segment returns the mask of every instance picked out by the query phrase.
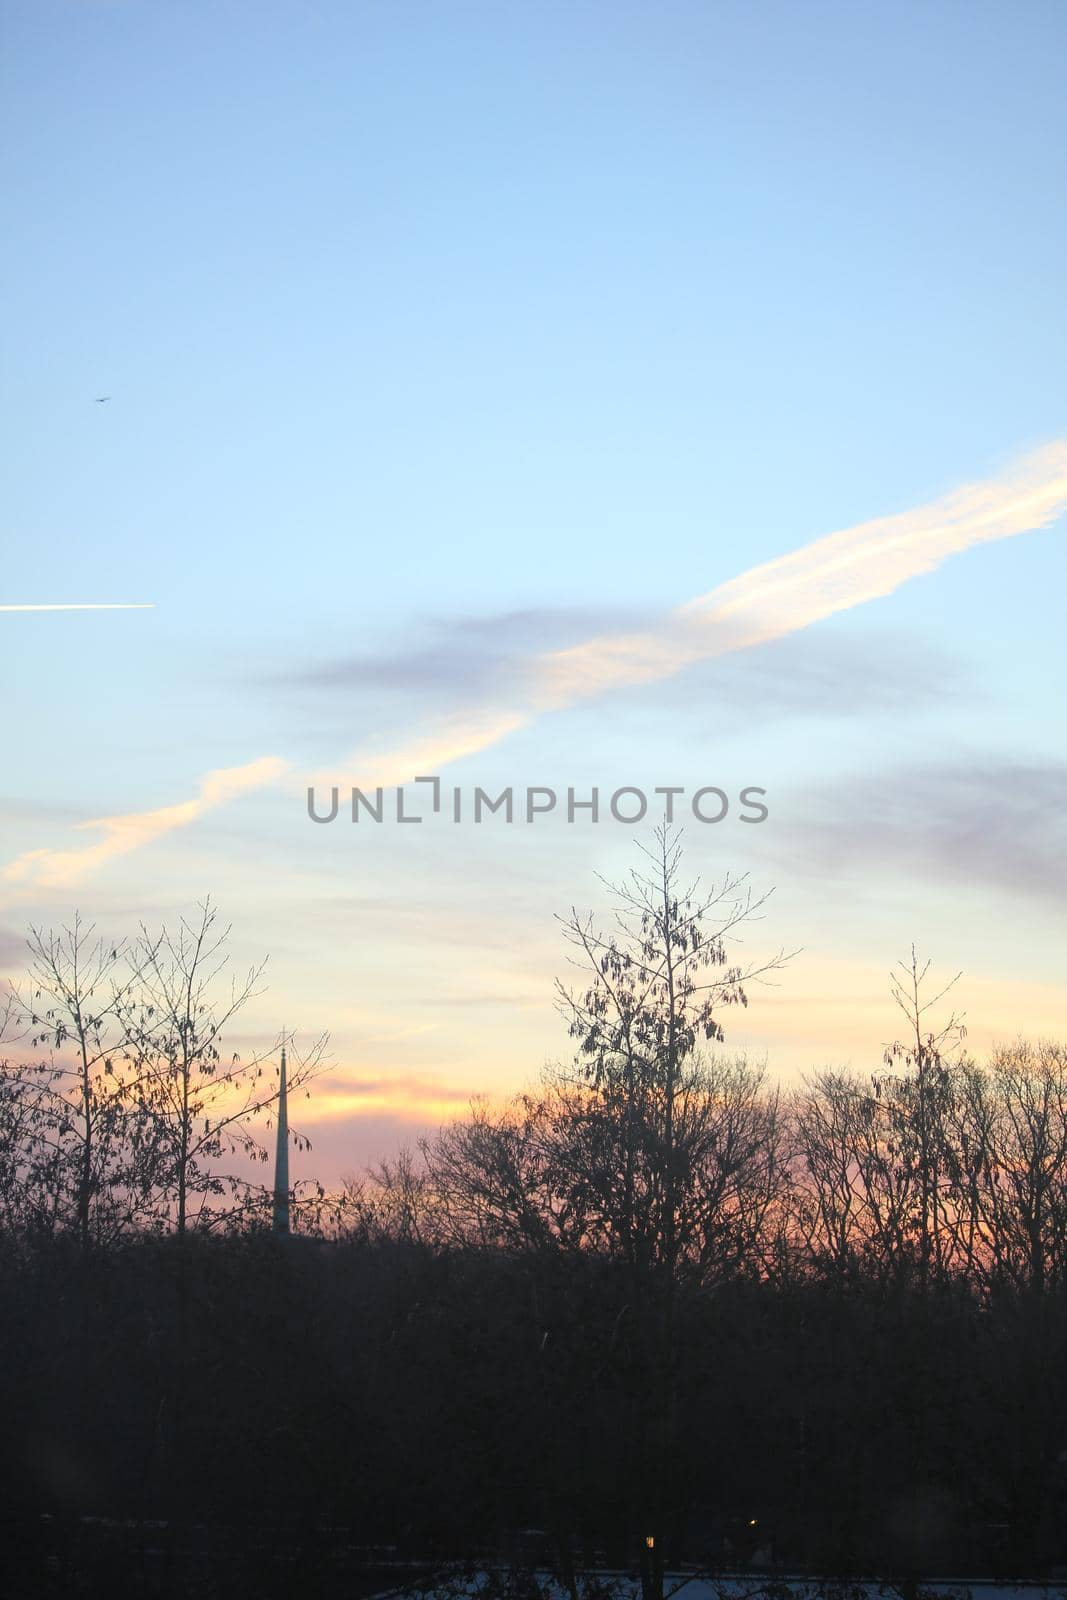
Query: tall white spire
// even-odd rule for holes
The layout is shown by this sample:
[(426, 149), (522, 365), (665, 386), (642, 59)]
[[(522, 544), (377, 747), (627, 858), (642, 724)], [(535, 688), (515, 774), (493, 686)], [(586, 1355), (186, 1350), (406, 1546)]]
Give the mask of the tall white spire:
[(273, 1233), (278, 1234), (288, 1234), (290, 1230), (290, 1199), (288, 1165), (288, 1130), (287, 1105), (286, 1051), (283, 1043), (281, 1053), (278, 1107), (273, 1209)]

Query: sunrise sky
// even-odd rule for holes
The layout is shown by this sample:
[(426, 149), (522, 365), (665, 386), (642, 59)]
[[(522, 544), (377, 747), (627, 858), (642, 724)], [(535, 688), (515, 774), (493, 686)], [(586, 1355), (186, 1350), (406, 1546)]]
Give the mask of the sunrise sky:
[(293, 1119), (316, 1145), (292, 1167), (335, 1177), (486, 1094), (521, 1088), (568, 1048), (552, 985), (568, 968), (555, 914), (606, 905), (597, 876), (625, 872), (646, 829), (552, 817), (526, 823), (311, 824), (305, 788), (402, 783), (429, 772), (462, 789), (719, 787), (766, 789), (766, 823), (686, 824), (689, 863), (709, 881), (740, 872), (772, 897), (744, 952), (800, 951), (726, 1032), (785, 1079), (824, 1063), (874, 1068), (895, 1029), (886, 972), (913, 942), (951, 977), (976, 1050), (1017, 1033), (1065, 1035), (1065, 743), (1067, 123), (1061, 80), (1067, 16), (1061, 4), (434, 4), (7, 0), (2, 89), (9, 249), (0, 269), (6, 328), (0, 635), (8, 724), (0, 799), (0, 973), (19, 974), (25, 925), (86, 915), (111, 935), (176, 918), (209, 892), (230, 922), (239, 965), (269, 952), (270, 991), (250, 1009), (236, 1049), (287, 1028), (332, 1034), (332, 1073)]

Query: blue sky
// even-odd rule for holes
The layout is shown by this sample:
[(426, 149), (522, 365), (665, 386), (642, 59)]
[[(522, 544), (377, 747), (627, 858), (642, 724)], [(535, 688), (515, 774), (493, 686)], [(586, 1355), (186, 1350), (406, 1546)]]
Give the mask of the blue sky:
[[(1066, 435), (1064, 16), (1060, 4), (924, 5), (150, 3), (146, 0), (18, 0), (5, 6), (3, 100), (8, 249), (0, 280), (6, 315), (2, 601), (152, 600), (149, 612), (0, 614), (0, 644), (12, 730), (1, 798), (4, 858), (71, 846), (70, 823), (182, 802), (205, 773), (272, 756), (321, 773), (354, 748), (487, 693), (510, 660), (635, 626), (834, 531), (928, 504)], [(762, 835), (694, 840), (696, 854), (777, 882), (775, 943), (804, 946), (821, 974), (853, 959), (886, 968), (911, 936), (986, 979), (1043, 985), (1035, 1015), (1055, 1024), (1063, 741), (1063, 521), (958, 554), (927, 575), (777, 643), (547, 715), (456, 767), (456, 782), (763, 782), (775, 803)], [(510, 840), (360, 839), (309, 828), (296, 784), (241, 799), (72, 885), (16, 890), (1, 915), (12, 936), (28, 917), (169, 915), (210, 888), (244, 940), (273, 949), (278, 1001), (334, 1032), (340, 1070), (449, 1085), (523, 1082), (565, 1038), (550, 1011), (554, 910), (597, 895), (593, 872), (624, 859), (629, 836), (549, 829)], [(336, 909), (353, 880), (398, 923), (374, 960), (428, 973), (428, 1030), (414, 1054), (364, 1043), (383, 1030), (360, 1015), (361, 912)], [(545, 996), (521, 1028), (505, 1005), (452, 1022), (487, 970), (484, 950), (454, 965), (449, 929), (492, 902), (520, 959), (496, 973), (501, 995)], [(828, 1015), (802, 1049), (842, 1052), (854, 1035)], [(750, 1041), (800, 1065), (786, 1024)], [(379, 973), (367, 1006), (405, 1010)], [(987, 1030), (1028, 1026), (998, 1010)]]

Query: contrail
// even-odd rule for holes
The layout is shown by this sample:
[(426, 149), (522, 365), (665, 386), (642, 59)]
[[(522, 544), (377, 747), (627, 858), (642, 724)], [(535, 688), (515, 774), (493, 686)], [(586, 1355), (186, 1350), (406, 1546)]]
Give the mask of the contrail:
[[(1060, 439), (1036, 451), (998, 477), (965, 486), (920, 507), (846, 528), (749, 570), (669, 612), (657, 625), (639, 632), (597, 635), (570, 649), (531, 655), (525, 662), (524, 692), (513, 705), (475, 705), (459, 716), (442, 720), (406, 747), (354, 751), (329, 781), (339, 782), (345, 770), (360, 784), (407, 781), (428, 765), (436, 767), (486, 749), (542, 716), (611, 690), (667, 679), (697, 662), (745, 650), (805, 629), (825, 618), (882, 597), (968, 548), (1050, 526), (1067, 508), (1067, 440)], [(281, 758), (265, 757), (240, 767), (207, 774), (194, 798), (149, 812), (99, 819), (78, 826), (100, 830), (96, 844), (64, 851), (47, 848), (27, 852), (0, 870), (0, 881), (42, 887), (64, 887), (116, 855), (124, 854), (189, 823), (240, 794), (275, 785), (292, 772)]]
[(1067, 441), (1059, 440), (1030, 454), (1000, 477), (966, 485), (924, 506), (849, 527), (754, 568), (673, 610), (657, 625), (638, 633), (596, 636), (574, 647), (534, 658), (530, 664), (530, 696), (535, 710), (556, 710), (612, 689), (669, 678), (694, 663), (745, 650), (800, 631), (828, 617), (891, 594), (905, 582), (934, 570), (951, 556), (975, 546), (1047, 527), (1067, 509)]
[(0, 876), (10, 883), (31, 882), (42, 887), (64, 887), (80, 881), (82, 877), (111, 859), (143, 847), (155, 839), (195, 821), (210, 810), (252, 790), (279, 782), (290, 766), (280, 758), (264, 757), (241, 766), (213, 771), (199, 781), (197, 794), (190, 799), (149, 811), (92, 820), (74, 825), (77, 831), (94, 830), (96, 843), (69, 850), (42, 849), (28, 852), (4, 868)]
[(90, 611), (124, 609), (155, 609), (155, 603), (30, 603), (28, 604), (0, 604), (0, 611), (7, 612), (66, 611)]
[[(750, 570), (675, 608), (648, 629), (624, 634), (602, 634), (567, 649), (532, 655), (522, 664), (522, 692), (513, 704), (480, 708), (480, 722), (467, 717), (444, 723), (436, 731), (443, 753), (458, 726), (454, 750), (436, 755), (438, 764), (476, 753), (543, 715), (624, 687), (669, 679), (696, 663), (747, 650), (800, 631), (828, 617), (891, 594), (905, 582), (932, 571), (951, 556), (975, 546), (1047, 527), (1067, 509), (1067, 440), (1059, 440), (1031, 453), (998, 477), (963, 486), (923, 506), (842, 529)], [(372, 773), (395, 768), (395, 757), (407, 752), (353, 751), (330, 782), (348, 774), (361, 785)], [(398, 781), (374, 776), (373, 783)]]

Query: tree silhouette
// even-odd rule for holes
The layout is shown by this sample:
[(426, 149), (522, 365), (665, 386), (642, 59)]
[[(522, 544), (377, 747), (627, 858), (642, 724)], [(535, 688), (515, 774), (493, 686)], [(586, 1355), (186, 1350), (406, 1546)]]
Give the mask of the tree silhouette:
[[(259, 994), (265, 959), (240, 977), (230, 976), (227, 946), (231, 928), (219, 926), (217, 910), (208, 899), (201, 905), (198, 921), (182, 918), (176, 931), (153, 935), (143, 928), (137, 946), (136, 1006), (129, 1030), (139, 1105), (152, 1130), (156, 1216), (183, 1236), (189, 1226), (217, 1227), (238, 1211), (258, 1202), (258, 1188), (245, 1173), (222, 1164), (236, 1159), (247, 1167), (269, 1160), (256, 1128), (277, 1102), (278, 1088), (272, 1067), (279, 1045), (249, 1056), (225, 1052), (224, 1035), (247, 1002)], [(305, 1087), (324, 1069), (325, 1034), (302, 1053), (287, 1035), (290, 1095)], [(292, 1135), (297, 1148), (310, 1148), (302, 1135)]]

